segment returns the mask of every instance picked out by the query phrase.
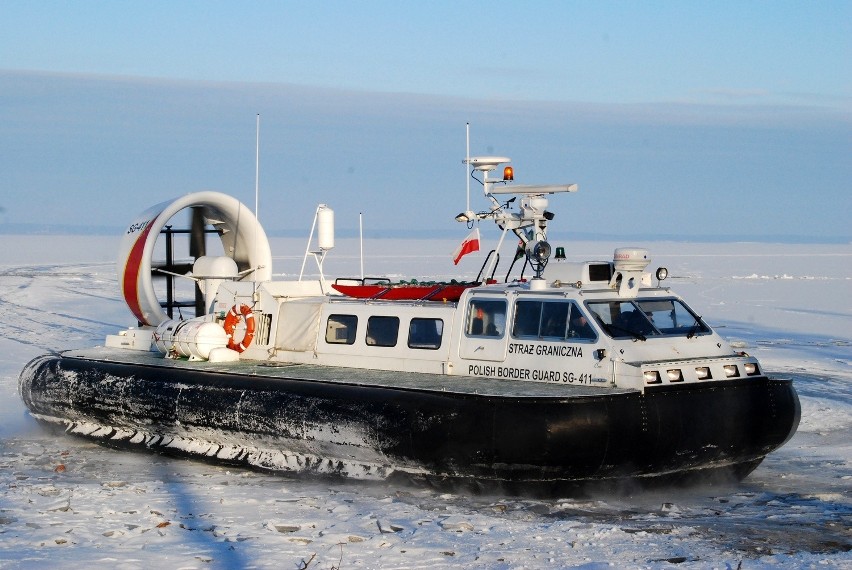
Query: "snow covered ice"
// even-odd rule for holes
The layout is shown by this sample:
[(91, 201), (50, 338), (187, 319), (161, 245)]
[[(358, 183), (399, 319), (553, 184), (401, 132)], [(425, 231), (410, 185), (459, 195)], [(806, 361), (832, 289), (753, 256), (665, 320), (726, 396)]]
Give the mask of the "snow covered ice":
[[(732, 343), (757, 356), (771, 375), (793, 377), (802, 403), (802, 419), (797, 434), (741, 483), (721, 482), (692, 488), (622, 489), (549, 499), (470, 494), (412, 486), (296, 478), (138, 452), (119, 451), (78, 438), (47, 432), (28, 415), (16, 392), (18, 376), (26, 361), (45, 352), (103, 344), (103, 337), (133, 323), (117, 289), (114, 260), (116, 240), (108, 237), (0, 236), (0, 535), (0, 567), (177, 568), (673, 568), (852, 568), (852, 245), (819, 245), (650, 243), (653, 266), (668, 266), (671, 285)], [(473, 277), (480, 263), (471, 255), (461, 266), (472, 275), (452, 275), (453, 240), (394, 242), (377, 240), (365, 244), (367, 271), (372, 275), (413, 278)], [(276, 274), (298, 275), (303, 241), (272, 239)], [(327, 275), (358, 275), (357, 243), (341, 240), (325, 265)], [(571, 260), (608, 259), (617, 244), (585, 243), (564, 244)]]

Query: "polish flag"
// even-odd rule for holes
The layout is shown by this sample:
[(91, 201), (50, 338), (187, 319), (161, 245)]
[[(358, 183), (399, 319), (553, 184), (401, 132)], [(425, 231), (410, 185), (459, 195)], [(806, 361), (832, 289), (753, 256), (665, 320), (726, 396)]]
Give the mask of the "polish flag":
[(480, 236), (478, 227), (475, 227), (458, 247), (453, 254), (454, 260), (454, 264), (457, 265), (462, 257), (467, 254), (472, 252), (479, 251), (480, 247)]

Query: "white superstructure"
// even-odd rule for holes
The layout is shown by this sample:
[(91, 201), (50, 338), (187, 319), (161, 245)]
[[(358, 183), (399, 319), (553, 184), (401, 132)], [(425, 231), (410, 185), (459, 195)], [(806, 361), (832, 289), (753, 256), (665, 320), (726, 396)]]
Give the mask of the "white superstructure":
[[(500, 283), (491, 281), (466, 289), (457, 301), (354, 299), (331, 292), (323, 275), (319, 281), (271, 281), (271, 256), (264, 232), (247, 208), (232, 198), (212, 192), (191, 194), (145, 211), (127, 230), (119, 270), (128, 304), (141, 326), (107, 338), (107, 346), (159, 351), (170, 357), (221, 362), (246, 360), (441, 374), (458, 377), (459, 381), (487, 377), (567, 385), (640, 389), (657, 384), (710, 382), (761, 375), (757, 360), (734, 350), (670, 289), (659, 286), (666, 270), (658, 269), (656, 281), (646, 270), (652, 261), (646, 248), (617, 248), (611, 260), (576, 263), (549, 263), (552, 249), (547, 240), (547, 224), (554, 216), (547, 210), (549, 194), (577, 191), (577, 184), (532, 186), (514, 184), (510, 166), (501, 179), (488, 179), (489, 173), (510, 160), (504, 157), (476, 157), (466, 160), (481, 180), (490, 209), (478, 212), (467, 210), (456, 218), (471, 225), (490, 219), (502, 230), (498, 251), (510, 232), (519, 238), (531, 274)], [(150, 253), (158, 231), (175, 212), (196, 205), (207, 207), (207, 223), (219, 228), (227, 259), (198, 259), (194, 277), (205, 297), (206, 314), (185, 324), (165, 318), (150, 284)], [(323, 203), (317, 208), (319, 262), (333, 246), (333, 211)], [(494, 276), (499, 255), (489, 255), (481, 275)], [(509, 193), (516, 198), (501, 202)]]

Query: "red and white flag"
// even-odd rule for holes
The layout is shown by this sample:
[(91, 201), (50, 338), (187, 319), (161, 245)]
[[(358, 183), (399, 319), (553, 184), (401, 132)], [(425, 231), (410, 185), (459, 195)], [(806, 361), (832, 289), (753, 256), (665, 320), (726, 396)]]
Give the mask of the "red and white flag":
[(478, 227), (475, 227), (458, 247), (453, 254), (453, 260), (455, 265), (457, 265), (462, 257), (467, 254), (472, 252), (479, 251), (480, 247), (480, 236)]

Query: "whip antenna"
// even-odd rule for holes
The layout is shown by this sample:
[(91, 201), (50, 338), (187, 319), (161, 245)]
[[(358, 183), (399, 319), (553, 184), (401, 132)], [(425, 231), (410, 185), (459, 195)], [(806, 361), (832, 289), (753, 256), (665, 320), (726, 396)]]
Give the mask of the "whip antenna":
[[(259, 141), (260, 119), (259, 112), (256, 116), (256, 149), (255, 196), (255, 216), (259, 224)], [(257, 301), (257, 274), (256, 272), (253, 280), (254, 284), (254, 291), (253, 298)], [(256, 256), (259, 247), (258, 242), (259, 237), (256, 231), (254, 239), (255, 252)]]
[(259, 112), (256, 116), (256, 165), (255, 188), (255, 215), (259, 220), (259, 141), (260, 119), (260, 115)]
[(470, 212), (470, 177), (468, 171), (469, 166), (470, 162), (470, 150), (469, 121), (466, 124), (466, 153), (465, 168), (467, 195), (466, 209), (465, 212)]

